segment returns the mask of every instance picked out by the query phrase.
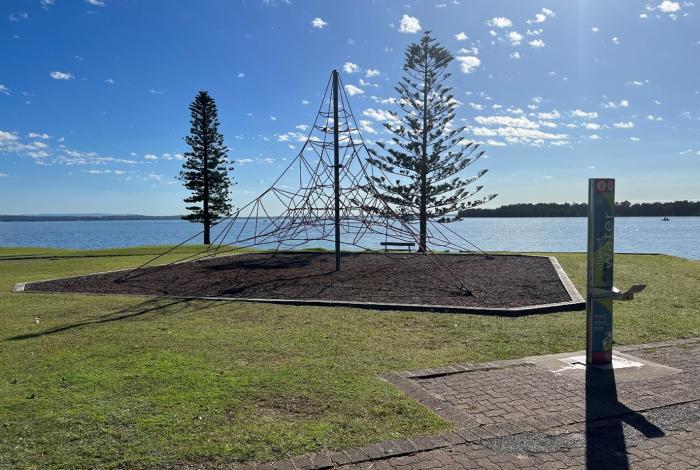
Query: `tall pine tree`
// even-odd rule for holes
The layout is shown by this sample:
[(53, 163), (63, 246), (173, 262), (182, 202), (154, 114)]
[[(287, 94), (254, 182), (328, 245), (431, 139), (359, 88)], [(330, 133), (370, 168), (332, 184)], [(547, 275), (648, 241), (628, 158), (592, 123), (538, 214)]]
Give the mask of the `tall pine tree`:
[(471, 190), (469, 186), (484, 175), (488, 170), (481, 170), (474, 176), (467, 178), (461, 177), (460, 173), (484, 154), (477, 145), (465, 141), (465, 127), (454, 127), (455, 112), (458, 105), (445, 81), (452, 75), (445, 70), (453, 59), (452, 54), (438, 43), (426, 32), (420, 42), (411, 44), (406, 51), (403, 69), (405, 74), (395, 89), (400, 94), (398, 103), (402, 110), (402, 117), (391, 111), (395, 122), (385, 123), (385, 127), (393, 136), (390, 142), (376, 142), (386, 153), (371, 152), (370, 163), (392, 176), (377, 176), (373, 178), (375, 185), (381, 190), (386, 201), (402, 215), (419, 214), (420, 236), (420, 251), (427, 251), (427, 221), (432, 218), (440, 218), (444, 221), (457, 220), (459, 210), (477, 206), (492, 199), (495, 194), (476, 199), (470, 198), (483, 189), (480, 185)]
[(224, 144), (223, 135), (218, 132), (219, 123), (216, 102), (206, 91), (200, 91), (190, 105), (191, 119), (190, 135), (185, 138), (185, 142), (191, 147), (191, 151), (185, 152), (186, 159), (179, 177), (191, 194), (183, 201), (191, 205), (187, 206), (188, 213), (183, 219), (203, 224), (203, 241), (205, 245), (210, 245), (210, 227), (217, 221), (230, 214), (232, 206), (229, 201), (230, 181), (228, 173), (231, 169), (227, 157), (228, 149)]

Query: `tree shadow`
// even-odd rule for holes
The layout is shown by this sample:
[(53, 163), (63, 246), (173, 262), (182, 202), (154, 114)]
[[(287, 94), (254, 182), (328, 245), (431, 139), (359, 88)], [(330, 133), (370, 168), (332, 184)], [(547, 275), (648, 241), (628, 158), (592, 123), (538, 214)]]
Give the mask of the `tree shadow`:
[[(296, 253), (290, 256), (288, 253), (272, 253), (262, 255), (254, 254), (253, 256), (239, 255), (225, 260), (216, 258), (211, 261), (200, 266), (201, 269), (209, 271), (227, 271), (240, 269), (257, 270), (266, 270), (289, 269), (307, 267), (316, 261), (321, 262), (330, 262), (327, 253)], [(319, 255), (327, 255), (320, 258)]]
[[(161, 312), (168, 310), (167, 314), (174, 314), (185, 310), (194, 311), (205, 309), (214, 302), (196, 302), (191, 299), (176, 299), (170, 298), (156, 297), (135, 305), (131, 305), (99, 316), (56, 326), (35, 332), (17, 335), (5, 338), (2, 342), (24, 340), (60, 333), (89, 326), (132, 319), (146, 315)], [(192, 305), (198, 305), (194, 309)]]
[(664, 431), (649, 421), (641, 414), (629, 408), (618, 400), (614, 369), (610, 363), (605, 365), (586, 365), (586, 468), (590, 470), (596, 469), (609, 469), (624, 470), (629, 469), (629, 463), (624, 431), (624, 423), (628, 424), (648, 438), (664, 437)]

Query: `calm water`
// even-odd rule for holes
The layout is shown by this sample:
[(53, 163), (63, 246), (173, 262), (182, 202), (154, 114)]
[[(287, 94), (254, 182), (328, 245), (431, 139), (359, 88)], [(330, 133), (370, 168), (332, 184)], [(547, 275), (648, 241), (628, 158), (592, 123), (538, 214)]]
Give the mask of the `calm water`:
[[(89, 221), (67, 222), (0, 222), (0, 246), (25, 246), (88, 249), (178, 243), (196, 234), (201, 230), (200, 226), (179, 220), (162, 220), (158, 221)], [(585, 251), (587, 218), (471, 218), (450, 225), (451, 228), (485, 250), (514, 251)], [(668, 222), (663, 222), (658, 218), (637, 218), (627, 217), (616, 219), (615, 247), (617, 252), (654, 252), (670, 254), (696, 260), (700, 259), (700, 217), (677, 217)], [(374, 240), (365, 240), (365, 246), (379, 246), (382, 236)], [(333, 247), (330, 243), (316, 242), (314, 246)]]

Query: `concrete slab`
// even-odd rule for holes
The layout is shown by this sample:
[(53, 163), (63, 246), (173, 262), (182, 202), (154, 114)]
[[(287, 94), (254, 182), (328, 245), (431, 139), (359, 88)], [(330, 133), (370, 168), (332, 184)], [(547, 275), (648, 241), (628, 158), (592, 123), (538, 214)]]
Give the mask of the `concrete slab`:
[[(588, 366), (600, 371), (613, 370), (616, 383), (650, 379), (679, 374), (683, 370), (656, 363), (615, 350), (613, 350), (613, 364), (596, 365)], [(524, 359), (539, 368), (547, 370), (557, 375), (561, 375), (578, 380), (585, 381), (586, 377), (586, 361), (585, 350), (573, 353), (567, 353), (533, 357)]]

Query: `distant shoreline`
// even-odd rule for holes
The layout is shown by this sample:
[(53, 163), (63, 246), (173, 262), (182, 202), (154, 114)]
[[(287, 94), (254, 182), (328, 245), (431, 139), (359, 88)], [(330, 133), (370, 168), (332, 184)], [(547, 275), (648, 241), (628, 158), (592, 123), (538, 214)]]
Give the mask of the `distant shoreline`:
[(41, 215), (37, 216), (31, 215), (0, 215), (0, 222), (33, 222), (56, 221), (127, 221), (150, 220), (178, 220), (183, 218), (178, 215), (168, 216), (127, 215), (88, 215), (84, 216), (76, 215)]

